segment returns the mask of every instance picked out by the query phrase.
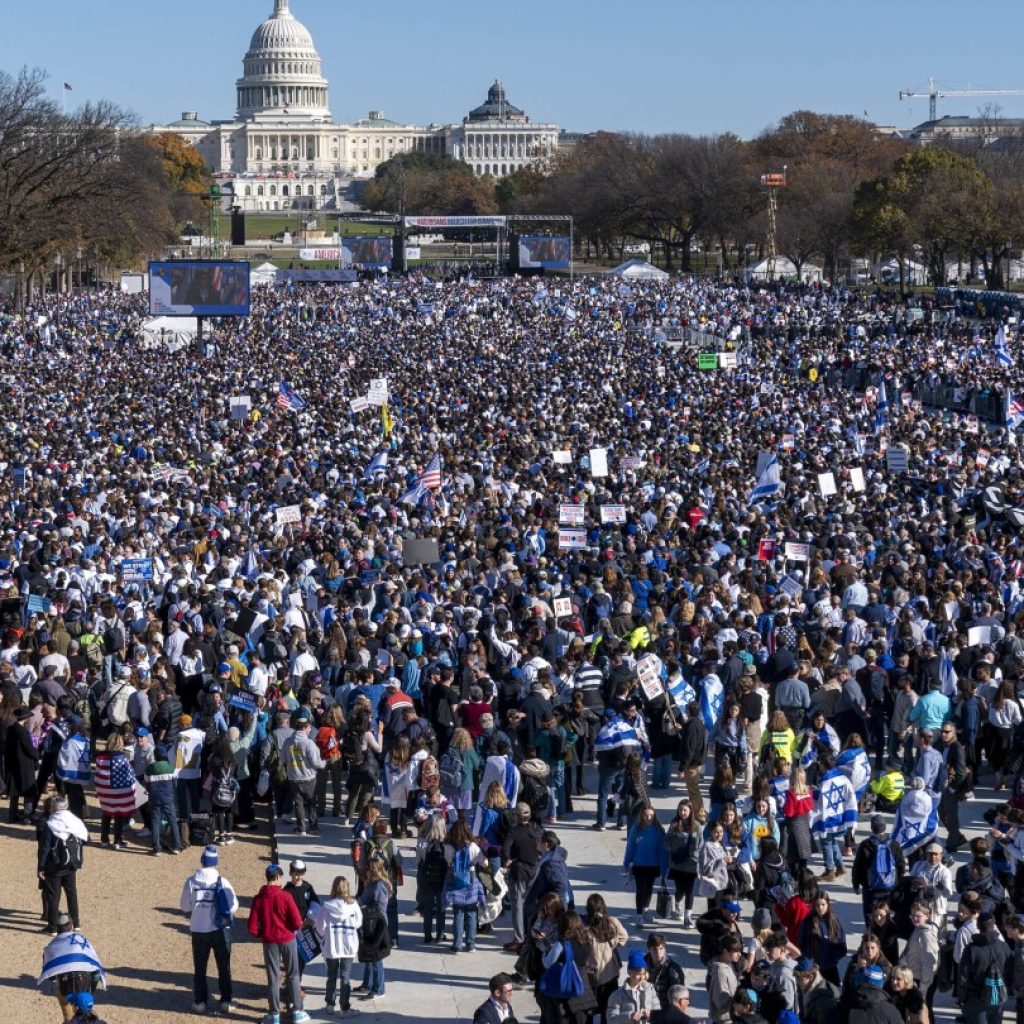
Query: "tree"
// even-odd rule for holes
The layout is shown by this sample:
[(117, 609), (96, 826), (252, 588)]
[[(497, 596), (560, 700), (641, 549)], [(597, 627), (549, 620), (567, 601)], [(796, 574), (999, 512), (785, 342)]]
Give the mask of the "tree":
[(543, 191), (546, 176), (536, 167), (528, 165), (509, 174), (497, 181), (495, 185), (495, 198), (500, 211), (507, 214), (525, 212)]
[(490, 176), (476, 177), (469, 165), (446, 156), (422, 153), (404, 153), (379, 165), (372, 180), (368, 183), (363, 194), (363, 204), (371, 209), (395, 213), (401, 216), (417, 214), (490, 214), (497, 210), (493, 180)]

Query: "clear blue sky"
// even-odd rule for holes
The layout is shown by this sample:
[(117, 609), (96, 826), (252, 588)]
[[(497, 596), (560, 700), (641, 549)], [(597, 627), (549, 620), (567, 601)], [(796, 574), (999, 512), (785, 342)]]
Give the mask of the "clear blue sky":
[[(899, 89), (922, 90), (931, 74), (946, 88), (1024, 89), (1018, 50), (1024, 27), (1022, 0), (967, 4), (960, 0), (863, 0), (859, 4), (820, 0), (523, 0), (491, 4), (470, 0), (355, 2), (347, 0), (292, 0), (292, 13), (312, 31), (330, 82), (330, 105), (335, 119), (347, 123), (376, 108), (402, 123), (456, 122), (482, 99), (495, 76), (505, 81), (509, 100), (535, 118), (580, 131), (603, 129), (703, 134), (732, 131), (749, 138), (794, 109), (864, 115), (881, 124), (908, 126), (927, 119), (927, 99), (899, 102)], [(64, 80), (72, 84), (71, 102), (107, 98), (133, 110), (144, 124), (173, 120), (189, 108), (207, 119), (233, 116), (234, 86), (251, 33), (273, 8), (273, 0), (131, 0), (5, 0), (0, 38), (0, 69), (14, 72), (24, 64), (47, 68), (56, 97)], [(993, 101), (973, 97), (939, 100), (941, 113), (974, 114), (985, 102), (999, 102), (1004, 116), (1024, 116), (1024, 97)]]

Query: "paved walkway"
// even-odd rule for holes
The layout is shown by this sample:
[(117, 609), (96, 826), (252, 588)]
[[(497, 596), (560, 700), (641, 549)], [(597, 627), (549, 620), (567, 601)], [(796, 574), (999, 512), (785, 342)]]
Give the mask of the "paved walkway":
[[(401, 1021), (471, 1021), (474, 1009), (487, 997), (487, 980), (500, 970), (511, 971), (514, 957), (500, 948), (511, 936), (507, 913), (496, 922), (493, 935), (480, 935), (475, 953), (451, 955), (445, 946), (423, 946), (421, 920), (413, 909), (415, 865), (414, 840), (399, 841), (406, 868), (406, 881), (400, 892), (400, 945), (386, 961), (386, 997), (371, 1001), (353, 1000), (368, 1022), (384, 1024)], [(574, 798), (576, 815), (555, 827), (568, 853), (570, 876), (580, 907), (591, 892), (600, 891), (631, 934), (630, 948), (643, 948), (647, 933), (635, 929), (632, 883), (627, 887), (622, 865), (626, 832), (590, 830), (595, 817), (595, 797)], [(299, 856), (308, 864), (308, 879), (322, 896), (328, 895), (334, 877), (340, 872), (353, 879), (349, 850), (351, 831), (328, 819), (322, 823), (319, 837), (295, 837), (286, 823), (280, 826), (278, 837), (279, 861), (287, 872), (288, 861)], [(684, 968), (688, 985), (693, 989), (691, 1016), (701, 1021), (706, 1010), (705, 971), (698, 959), (699, 939), (695, 929), (685, 929), (679, 921), (659, 921), (656, 928), (668, 937), (670, 953)], [(844, 923), (851, 951), (857, 947), (862, 930), (860, 897), (853, 893), (848, 872), (844, 880), (827, 885)], [(331, 1019), (324, 1013), (325, 964), (320, 958), (308, 967), (305, 975), (306, 1009), (314, 1018)], [(963, 806), (962, 817), (968, 839), (985, 830), (982, 812), (996, 802), (992, 791), (977, 787), (977, 800)], [(673, 779), (671, 793), (657, 795), (654, 801), (662, 821), (667, 823), (685, 790), (681, 780)], [(520, 1022), (540, 1018), (530, 989), (517, 991), (512, 1005)], [(950, 1020), (956, 1015), (948, 995), (936, 996), (936, 1018)], [(743, 924), (748, 932), (752, 905), (744, 902)], [(592, 793), (597, 791), (595, 770), (586, 781)], [(353, 983), (361, 983), (362, 967), (355, 964)], [(868, 835), (867, 822), (860, 822), (859, 839)], [(819, 874), (824, 866), (816, 861), (810, 866)], [(962, 851), (957, 857), (958, 864), (967, 860)], [(703, 901), (698, 900), (695, 914), (703, 909)]]

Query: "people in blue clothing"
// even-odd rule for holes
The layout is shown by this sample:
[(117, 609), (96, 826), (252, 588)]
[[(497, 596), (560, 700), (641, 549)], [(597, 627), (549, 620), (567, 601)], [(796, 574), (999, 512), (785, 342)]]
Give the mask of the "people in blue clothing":
[(668, 853), (665, 841), (665, 832), (653, 809), (649, 806), (641, 810), (628, 834), (623, 864), (626, 871), (634, 878), (636, 887), (635, 902), (638, 927), (643, 928), (645, 924), (645, 917), (651, 902), (654, 886), (658, 878), (666, 878), (668, 869)]

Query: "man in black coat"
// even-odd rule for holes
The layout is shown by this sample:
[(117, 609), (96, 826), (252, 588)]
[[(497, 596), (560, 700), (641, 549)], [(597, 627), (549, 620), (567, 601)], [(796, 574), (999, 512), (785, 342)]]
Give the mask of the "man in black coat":
[[(27, 706), (16, 709), (15, 720), (7, 729), (5, 744), (5, 767), (10, 788), (9, 797), (9, 822), (13, 824), (29, 822), (38, 797), (36, 786), (36, 767), (42, 756), (32, 743), (30, 734), (24, 723), (33, 716)], [(24, 811), (19, 811), (19, 804), (24, 798)]]
[(516, 822), (509, 830), (502, 845), (501, 860), (506, 869), (506, 880), (508, 885), (512, 916), (513, 940), (503, 946), (507, 951), (520, 952), (526, 937), (524, 914), (525, 895), (541, 854), (542, 828), (532, 820), (532, 813), (529, 804), (521, 802), (515, 808)]
[(650, 1019), (651, 1024), (694, 1024), (694, 1019), (686, 1012), (690, 1005), (690, 992), (684, 985), (674, 985), (667, 992), (667, 1002), (663, 1002), (662, 1008), (653, 1012)]
[(946, 848), (949, 853), (955, 853), (966, 841), (960, 829), (959, 812), (960, 803), (970, 788), (972, 780), (967, 767), (965, 748), (957, 737), (955, 726), (950, 720), (942, 725), (940, 741), (935, 747), (943, 757), (944, 769), (939, 781), (944, 781), (939, 804), (939, 816), (948, 833)]
[(707, 743), (707, 731), (697, 701), (691, 701), (687, 707), (688, 719), (680, 735), (680, 750), (679, 775), (685, 778), (688, 794), (694, 815), (702, 825), (706, 820), (706, 814), (701, 793), (700, 786), (704, 771)]

